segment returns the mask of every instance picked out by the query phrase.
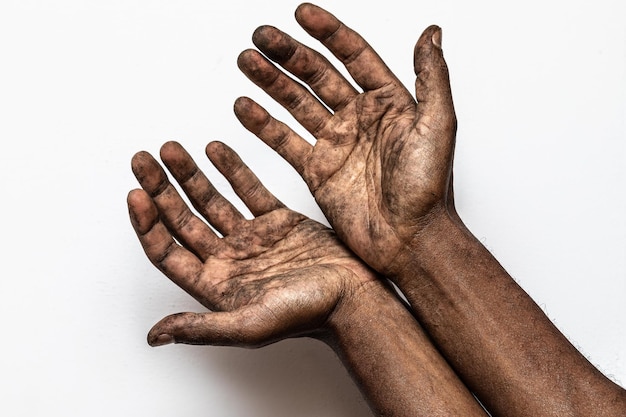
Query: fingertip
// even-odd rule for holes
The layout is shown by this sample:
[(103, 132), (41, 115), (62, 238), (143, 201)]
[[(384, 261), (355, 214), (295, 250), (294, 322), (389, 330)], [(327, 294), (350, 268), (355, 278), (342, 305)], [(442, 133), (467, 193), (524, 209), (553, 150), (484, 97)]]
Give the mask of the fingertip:
[(162, 334), (152, 335), (149, 334), (147, 340), (148, 344), (152, 347), (157, 347), (166, 345), (171, 344), (176, 342), (173, 336), (169, 334), (163, 333)]
[(235, 101), (234, 108), (235, 115), (245, 128), (257, 135), (270, 120), (270, 115), (266, 110), (251, 99), (246, 97), (240, 97)]
[(172, 323), (177, 315), (169, 316), (162, 319), (149, 330), (147, 337), (147, 342), (150, 346), (154, 347), (161, 346), (168, 344), (175, 343), (175, 339), (171, 331), (172, 329), (167, 326), (168, 323)]
[(209, 344), (209, 334), (211, 329), (207, 327), (206, 313), (202, 313), (180, 312), (164, 317), (151, 328), (147, 336), (147, 341), (149, 345), (155, 347), (175, 343), (198, 345), (204, 345)]
[(299, 22), (311, 20), (320, 15), (320, 13), (325, 11), (318, 6), (317, 6), (309, 2), (302, 2), (296, 9), (294, 15), (297, 21)]
[(431, 40), (432, 44), (441, 49), (442, 47), (442, 30), (439, 26), (433, 25), (435, 26), (432, 26), (434, 31), (431, 37)]
[(197, 167), (191, 156), (181, 144), (175, 141), (166, 142), (161, 148), (160, 153), (161, 159), (169, 171), (179, 182), (184, 181), (196, 173)]
[(172, 140), (166, 142), (161, 146), (160, 150), (160, 154), (176, 152), (180, 151), (181, 148), (182, 150), (182, 146), (179, 142)]
[(434, 46), (441, 50), (442, 38), (442, 29), (437, 25), (431, 25), (424, 30), (417, 41), (415, 46), (416, 52), (421, 49), (428, 48), (431, 46)]
[(221, 141), (211, 141), (206, 145), (205, 149), (205, 153), (212, 162), (216, 159), (220, 159), (224, 154), (224, 149), (229, 147)]
[(144, 197), (140, 196), (146, 192), (141, 189), (132, 189), (127, 195), (127, 201), (129, 205), (134, 204), (139, 201)]
[(131, 223), (139, 235), (143, 235), (151, 229), (158, 217), (158, 212), (156, 207), (147, 193), (141, 189), (130, 190), (127, 196), (127, 202)]
[(265, 25), (256, 29), (253, 35), (253, 43), (270, 59), (279, 63), (283, 63), (292, 57), (297, 47), (297, 45), (291, 37), (273, 26)]
[(243, 60), (244, 62), (246, 51), (249, 49), (245, 49), (247, 50), (244, 50), (238, 54), (236, 61), (238, 67), (241, 71), (243, 69), (242, 66)]
[(238, 55), (237, 60), (237, 64), (240, 69), (246, 74), (250, 71), (255, 71), (258, 66), (256, 63), (256, 59), (259, 54), (256, 50), (248, 48), (244, 50)]
[(233, 108), (235, 114), (238, 118), (242, 115), (248, 112), (251, 107), (253, 102), (250, 98), (242, 96), (237, 98), (234, 103)]
[(440, 26), (436, 25), (430, 25), (423, 31), (415, 47), (421, 47), (431, 45), (441, 48), (442, 36), (442, 30)]
[(216, 140), (212, 141), (211, 141), (206, 145), (205, 149), (205, 153), (208, 155), (219, 151), (219, 147), (220, 148), (225, 145), (223, 142)]
[(272, 26), (268, 25), (263, 25), (256, 28), (252, 36), (252, 40), (253, 44), (262, 49), (266, 47), (270, 44), (274, 34), (278, 29)]
[(146, 151), (142, 150), (143, 151), (139, 151), (134, 154), (131, 159), (131, 164), (134, 164), (134, 162), (151, 155)]
[(435, 72), (436, 78), (447, 77), (447, 68), (441, 47), (442, 37), (442, 29), (436, 25), (432, 25), (425, 29), (416, 43), (414, 51), (414, 72), (419, 78), (421, 73), (426, 72)]
[(139, 151), (132, 156), (131, 161), (131, 168), (136, 177), (140, 172), (142, 167), (153, 158), (152, 158), (151, 154), (146, 151)]
[(327, 11), (311, 3), (303, 3), (298, 6), (295, 12), (295, 17), (297, 22), (312, 36), (316, 38), (324, 38), (335, 31), (340, 23), (338, 19)]
[(174, 343), (175, 341), (175, 334), (178, 328), (180, 327), (179, 322), (185, 319), (187, 313), (176, 313), (165, 317), (158, 321), (149, 331), (147, 337), (147, 341), (150, 346), (161, 346), (165, 344)]
[(255, 45), (256, 45), (258, 40), (262, 42), (264, 38), (264, 34), (270, 26), (268, 25), (261, 25), (254, 30), (252, 36), (252, 40)]
[(126, 201), (132, 226), (136, 227), (140, 224), (137, 214), (138, 210), (136, 209), (141, 206), (143, 198), (142, 194), (146, 193), (141, 189), (132, 189), (127, 195)]
[(303, 13), (307, 13), (305, 9), (311, 6), (311, 3), (305, 2), (298, 5), (295, 10), (294, 15), (296, 19), (297, 20), (301, 19)]
[(134, 155), (131, 161), (131, 168), (133, 173), (138, 181), (144, 189), (151, 193), (155, 190), (162, 181), (164, 174), (161, 167), (154, 157), (149, 153), (145, 151), (140, 151)]
[(187, 154), (187, 153), (182, 145), (176, 141), (168, 141), (161, 146), (160, 151), (160, 157), (166, 164), (180, 159)]
[(238, 169), (243, 164), (237, 153), (224, 143), (219, 141), (213, 141), (206, 146), (206, 155), (214, 166), (230, 181), (230, 176), (232, 172)]

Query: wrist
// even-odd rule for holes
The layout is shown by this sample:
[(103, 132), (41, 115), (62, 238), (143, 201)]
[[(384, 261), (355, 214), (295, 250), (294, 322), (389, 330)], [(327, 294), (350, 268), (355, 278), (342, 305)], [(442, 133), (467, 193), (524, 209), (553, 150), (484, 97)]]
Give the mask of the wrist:
[(379, 311), (381, 305), (388, 305), (395, 297), (386, 283), (372, 271), (363, 264), (362, 279), (364, 275), (371, 279), (361, 281), (353, 279), (349, 280), (344, 286), (341, 297), (338, 301), (332, 313), (327, 320), (326, 327), (328, 338), (327, 343), (332, 344), (333, 349), (348, 333), (356, 331), (361, 328), (366, 328), (368, 324)]
[[(607, 387), (601, 376), (576, 350), (549, 320), (541, 309), (510, 276), (486, 248), (470, 233), (457, 216), (443, 212), (431, 218), (398, 254), (390, 265), (388, 278), (400, 288), (411, 304), (414, 314), (443, 354), (477, 396), (486, 401), (485, 406), (495, 411), (550, 406), (583, 410), (586, 406), (599, 408), (592, 400), (604, 397), (597, 394), (599, 387)], [(540, 398), (546, 391), (553, 396), (550, 404), (529, 402), (523, 398)], [(554, 381), (566, 381), (555, 385)], [(589, 384), (596, 379), (597, 385)], [(499, 395), (493, 396), (494, 389)]]
[[(484, 415), (473, 398), (434, 346), (429, 337), (386, 280), (380, 278), (359, 287), (342, 298), (333, 315), (328, 321), (328, 338), (323, 339), (336, 353), (351, 375), (369, 403), (376, 415), (433, 415), (434, 410), (441, 412), (441, 398), (454, 399), (445, 405), (448, 410), (446, 415)], [(422, 390), (430, 390), (438, 395), (415, 395)]]
[(434, 278), (440, 273), (439, 269), (449, 263), (452, 257), (460, 256), (471, 247), (471, 250), (484, 249), (467, 228), (453, 208), (442, 207), (433, 211), (421, 222), (419, 230), (400, 249), (384, 271), (384, 275), (403, 289), (407, 281), (418, 279)]
[(397, 335), (408, 328), (418, 328), (419, 326), (406, 302), (400, 298), (393, 287), (385, 278), (367, 270), (374, 279), (354, 286), (354, 280), (346, 286), (343, 294), (326, 323), (323, 336), (318, 338), (334, 349), (340, 357), (354, 349), (356, 345), (366, 346), (374, 339), (391, 334)]

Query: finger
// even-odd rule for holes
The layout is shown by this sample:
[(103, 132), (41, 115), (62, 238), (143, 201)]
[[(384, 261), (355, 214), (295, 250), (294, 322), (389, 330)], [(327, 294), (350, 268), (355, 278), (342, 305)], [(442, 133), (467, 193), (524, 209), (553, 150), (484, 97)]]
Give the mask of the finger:
[(259, 347), (270, 343), (276, 340), (271, 329), (264, 328), (252, 308), (248, 307), (230, 312), (194, 313), (181, 313), (168, 316), (161, 320), (149, 331), (147, 339), (150, 346), (160, 346), (172, 343), (179, 343), (197, 345)]
[(253, 42), (263, 53), (273, 61), (277, 63), (308, 85), (327, 106), (336, 111), (342, 108), (358, 95), (357, 91), (324, 56), (296, 41), (288, 35), (271, 26), (261, 26), (253, 33)]
[(306, 3), (299, 6), (296, 11), (296, 20), (309, 34), (324, 44), (344, 65), (354, 79), (365, 91), (377, 89), (392, 83), (401, 84), (374, 50), (358, 33), (346, 26), (334, 16), (321, 8), (311, 4)]
[(330, 119), (332, 115), (326, 107), (303, 86), (285, 74), (277, 68), (257, 51), (250, 49), (240, 53), (237, 62), (239, 67), (246, 76), (286, 109), (306, 129), (314, 135), (322, 129)]
[(236, 193), (250, 210), (255, 217), (277, 209), (286, 207), (274, 195), (267, 190), (253, 172), (248, 168), (234, 151), (226, 145), (220, 142), (210, 142), (206, 148), (206, 153), (208, 157), (214, 165), (230, 183)]
[(149, 260), (162, 272), (175, 283), (194, 297), (199, 298), (197, 284), (202, 268), (202, 263), (196, 256), (176, 243), (169, 231), (160, 220), (157, 208), (148, 194), (143, 190), (134, 190), (129, 193), (127, 200), (132, 225)]
[(164, 223), (169, 230), (182, 244), (204, 260), (211, 254), (219, 243), (218, 238), (208, 225), (192, 213), (177, 191), (169, 181), (165, 172), (154, 158), (146, 152), (139, 152), (132, 158), (132, 169), (142, 187), (152, 198)]
[(274, 150), (292, 165), (300, 175), (304, 174), (306, 162), (313, 149), (312, 145), (305, 140), (283, 123), (275, 119), (264, 109), (252, 100), (248, 98), (242, 97), (236, 100), (234, 107), (235, 114), (245, 128), (254, 134)]
[(223, 235), (228, 235), (242, 223), (246, 220), (243, 215), (225, 198), (219, 193), (196, 164), (191, 157), (179, 143), (171, 141), (163, 145), (161, 149), (161, 158), (174, 177), (181, 186), (193, 205), (207, 221)]
[(414, 52), (414, 69), (416, 76), (415, 90), (418, 103), (417, 110), (421, 122), (428, 126), (442, 128), (454, 132), (456, 128), (456, 121), (450, 85), (448, 70), (441, 47), (441, 29), (436, 26), (430, 26), (422, 34), (416, 44)]

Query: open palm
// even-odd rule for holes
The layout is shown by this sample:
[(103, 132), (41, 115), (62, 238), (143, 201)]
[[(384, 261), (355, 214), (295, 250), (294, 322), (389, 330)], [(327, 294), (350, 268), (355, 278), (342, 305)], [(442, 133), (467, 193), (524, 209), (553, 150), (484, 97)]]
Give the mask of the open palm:
[[(232, 150), (220, 143), (214, 142), (207, 147), (207, 154), (256, 217), (248, 220), (229, 202), (217, 192), (184, 149), (178, 143), (170, 142), (162, 147), (161, 156), (166, 166), (182, 187), (194, 206), (209, 223), (194, 214), (185, 203), (155, 159), (146, 152), (139, 152), (133, 159), (133, 170), (143, 189), (131, 191), (128, 198), (131, 220), (148, 258), (166, 275), (213, 312), (175, 314), (162, 320), (150, 331), (149, 342), (154, 345), (176, 342), (199, 344), (261, 346), (287, 337), (323, 335), (327, 324), (345, 297), (354, 294), (377, 279), (336, 237), (332, 230), (287, 208), (268, 192)], [(218, 237), (209, 224), (223, 236)]]
[(283, 156), (303, 177), (338, 235), (363, 259), (379, 271), (384, 271), (396, 254), (420, 229), (432, 213), (451, 205), (450, 183), (456, 123), (446, 66), (440, 46), (441, 30), (434, 26), (427, 29), (418, 40), (414, 55), (417, 102), (364, 40), (329, 13), (313, 5), (306, 4), (297, 8), (296, 17), (307, 32), (320, 41), (340, 60), (363, 91), (359, 92), (321, 55), (273, 27), (263, 26), (255, 32), (253, 40), (262, 53), (308, 85), (308, 89), (283, 73), (261, 54), (253, 50), (244, 51), (239, 57), (239, 66), (248, 77), (287, 109), (317, 139), (313, 146), (250, 99), (241, 97), (235, 104), (235, 111), (242, 124)]

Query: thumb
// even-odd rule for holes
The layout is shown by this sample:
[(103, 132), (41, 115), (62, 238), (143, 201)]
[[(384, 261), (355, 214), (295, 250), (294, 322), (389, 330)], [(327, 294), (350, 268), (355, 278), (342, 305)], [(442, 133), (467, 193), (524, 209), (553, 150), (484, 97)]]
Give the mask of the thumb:
[(441, 47), (442, 32), (440, 27), (434, 25), (427, 28), (422, 34), (416, 44), (414, 51), (414, 71), (416, 75), (415, 87), (418, 104), (417, 110), (421, 118), (427, 117), (426, 124), (432, 127), (437, 126), (456, 131), (456, 119), (453, 104), (448, 71)]
[(179, 343), (197, 345), (260, 347), (273, 341), (264, 330), (256, 316), (246, 311), (237, 310), (232, 312), (186, 313), (173, 314), (162, 319), (149, 331), (147, 339), (149, 346), (160, 346), (172, 343)]

